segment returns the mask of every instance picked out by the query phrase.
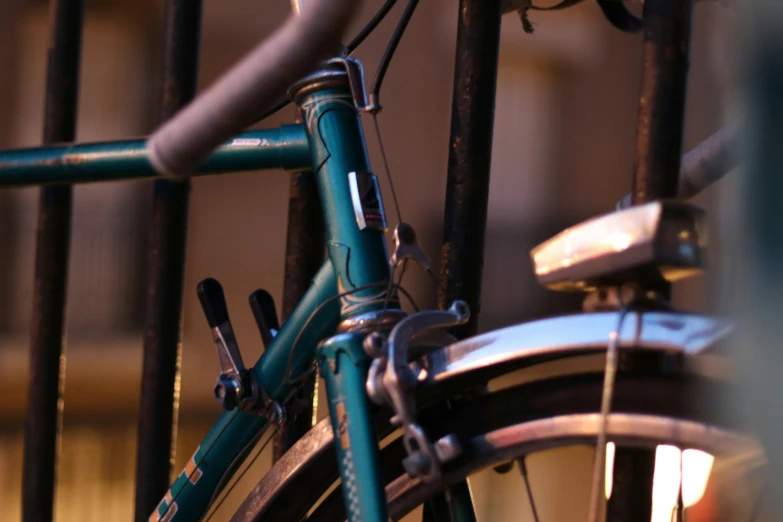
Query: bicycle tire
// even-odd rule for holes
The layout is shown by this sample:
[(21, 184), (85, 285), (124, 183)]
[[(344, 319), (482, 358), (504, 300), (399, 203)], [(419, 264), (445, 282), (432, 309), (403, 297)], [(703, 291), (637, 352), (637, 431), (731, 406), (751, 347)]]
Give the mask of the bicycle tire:
[[(448, 412), (440, 402), (420, 414), (422, 424), (433, 439), (447, 433), (456, 433), (461, 441), (471, 441), (513, 426), (530, 426), (534, 423), (553, 422), (578, 415), (598, 415), (603, 374), (591, 374), (555, 378), (516, 386), (495, 392), (452, 399)], [(271, 520), (345, 520), (341, 489), (337, 487), (307, 516), (318, 501), (339, 478), (328, 419), (325, 419), (296, 445), (257, 485), (233, 517), (232, 522), (253, 522)], [(692, 374), (644, 371), (618, 373), (611, 415), (631, 415), (639, 418), (662, 419), (695, 429), (701, 427), (734, 440), (743, 440), (739, 426), (723, 416), (715, 406), (715, 397), (731, 392), (733, 384)], [(427, 494), (435, 492), (416, 479), (407, 479), (400, 462), (405, 453), (398, 438), (384, 447), (381, 452), (383, 480), (392, 499), (389, 512), (396, 519), (412, 508), (411, 499), (416, 503), (424, 500)], [(493, 455), (480, 457), (473, 443), (466, 442), (464, 455), (443, 468), (446, 482), (459, 480), (467, 472), (513, 458), (511, 453), (498, 451)], [(692, 447), (699, 448), (700, 440), (688, 440)], [(542, 440), (538, 450), (547, 446)], [(591, 439), (582, 437), (582, 444)]]

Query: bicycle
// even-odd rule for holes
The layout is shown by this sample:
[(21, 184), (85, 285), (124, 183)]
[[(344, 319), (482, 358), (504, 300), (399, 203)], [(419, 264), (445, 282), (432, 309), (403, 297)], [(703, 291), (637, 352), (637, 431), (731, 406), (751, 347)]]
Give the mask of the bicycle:
[[(101, 181), (162, 175), (173, 177), (262, 168), (313, 169), (317, 175), (327, 232), (329, 257), (291, 317), (279, 329), (268, 294), (255, 292), (250, 299), (267, 350), (250, 369), (242, 360), (219, 283), (208, 278), (197, 290), (218, 351), (221, 372), (214, 392), (224, 411), (149, 520), (200, 520), (252, 446), (271, 424), (282, 424), (294, 413), (292, 399), (297, 389), (317, 367), (326, 384), (330, 414), (285, 455), (251, 493), (233, 520), (316, 520), (348, 517), (351, 521), (396, 519), (478, 469), (518, 460), (527, 482), (524, 454), (573, 443), (597, 445), (590, 512), (594, 520), (601, 508), (606, 444), (655, 446), (664, 443), (721, 454), (760, 451), (754, 442), (697, 396), (704, 389), (715, 395), (732, 392), (732, 383), (707, 363), (732, 331), (728, 321), (672, 311), (665, 300), (665, 284), (701, 269), (703, 214), (687, 204), (666, 202), (639, 204), (578, 225), (537, 248), (533, 255), (540, 283), (558, 289), (588, 291), (584, 314), (540, 320), (458, 341), (446, 329), (464, 323), (471, 313), (462, 301), (448, 309), (405, 314), (401, 309), (395, 271), (410, 261), (429, 268), (411, 227), (401, 222), (394, 230), (396, 248), (389, 259), (384, 240), (387, 222), (376, 175), (370, 170), (359, 113), (378, 111), (378, 90), (367, 97), (360, 63), (347, 55), (331, 58), (354, 5), (351, 0), (316, 1), (148, 140), (68, 145), (0, 153), (3, 185)], [(231, 135), (271, 111), (265, 109), (285, 91), (302, 110), (304, 123)], [(580, 362), (578, 369), (556, 370), (507, 389), (495, 390), (486, 383), (509, 372), (564, 360)], [(455, 489), (446, 505), (435, 508), (459, 520), (476, 518), (464, 489)], [(599, 2), (610, 21), (633, 30), (634, 24), (615, 2)], [(399, 39), (413, 10), (408, 8), (395, 38)], [(376, 442), (379, 437), (392, 439), (380, 451)], [(328, 492), (338, 477), (344, 486)]]

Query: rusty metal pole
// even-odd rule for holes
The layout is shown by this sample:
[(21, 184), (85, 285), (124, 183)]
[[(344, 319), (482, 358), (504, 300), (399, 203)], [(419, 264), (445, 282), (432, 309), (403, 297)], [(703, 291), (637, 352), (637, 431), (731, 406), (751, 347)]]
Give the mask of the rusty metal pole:
[(637, 120), (637, 134), (632, 191), (632, 203), (641, 203), (663, 198), (672, 198), (677, 196), (683, 133), (693, 0), (646, 0), (643, 13), (644, 35), (643, 67), (639, 109)]
[[(148, 253), (148, 274), (144, 352), (138, 432), (136, 476), (135, 516), (137, 522), (145, 521), (168, 489), (175, 447), (179, 394), (177, 385), (181, 354), (181, 322), (187, 222), (190, 181), (158, 180), (154, 186), (153, 216)], [(159, 122), (167, 120), (192, 99), (196, 92), (202, 9), (202, 0), (167, 0), (165, 11), (164, 62)]]
[(438, 304), (444, 309), (453, 301), (459, 299), (466, 301), (471, 308), (470, 322), (454, 330), (459, 338), (477, 333), (483, 262), (494, 117), (501, 18), (501, 0), (460, 0), (454, 77), (446, 195)]
[[(467, 301), (472, 315), (468, 323), (453, 330), (458, 339), (477, 334), (480, 303), (488, 200), (502, 9), (500, 0), (460, 0), (459, 6), (446, 191), (438, 301), (440, 308), (446, 308), (456, 299)], [(426, 522), (442, 519), (467, 521), (476, 520), (467, 482), (462, 481), (452, 486), (428, 503), (423, 518)]]
[[(637, 136), (631, 201), (635, 204), (677, 196), (682, 145), (693, 0), (646, 0), (643, 12), (643, 67), (637, 127)], [(651, 516), (655, 450), (618, 447), (615, 453), (612, 494), (607, 507), (607, 522), (616, 522), (632, 520), (649, 520)]]
[[(62, 399), (65, 365), (64, 357), (66, 286), (67, 281), (72, 200), (72, 186), (52, 186), (41, 189), (38, 225), (30, 356), (30, 381), (25, 429), (22, 496), (22, 518), (24, 522), (50, 522), (53, 516), (63, 404)], [(50, 38), (47, 61), (46, 94), (43, 139), (44, 144), (73, 141), (75, 137), (83, 18), (83, 0), (52, 0), (50, 8)]]
[[(305, 171), (290, 174), (290, 197), (289, 202), (284, 284), (282, 308), (283, 320), (287, 319), (308, 288), (312, 279), (323, 262), (325, 249), (325, 235), (322, 212), (314, 172)], [(273, 457), (275, 462), (300, 438), (313, 426), (314, 397), (309, 397), (310, 405), (299, 412), (295, 420), (279, 429), (275, 436)], [(312, 375), (301, 389), (309, 393), (317, 394), (317, 376)], [(299, 397), (305, 401), (308, 397)]]

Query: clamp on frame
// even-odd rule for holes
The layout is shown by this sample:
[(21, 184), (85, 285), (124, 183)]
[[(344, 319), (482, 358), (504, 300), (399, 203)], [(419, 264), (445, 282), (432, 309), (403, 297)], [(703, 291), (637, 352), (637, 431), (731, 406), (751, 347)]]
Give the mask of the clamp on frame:
[(427, 334), (467, 322), (470, 316), (468, 305), (463, 301), (455, 301), (448, 310), (435, 310), (418, 312), (403, 319), (393, 328), (387, 340), (376, 332), (366, 337), (363, 345), (366, 351), (373, 359), (367, 378), (367, 392), (373, 403), (390, 405), (395, 414), (391, 422), (404, 428), (403, 442), (408, 456), (402, 461), (406, 471), (412, 476), (416, 476), (427, 482), (436, 481), (441, 477), (441, 464), (452, 460), (461, 454), (461, 447), (457, 438), (453, 434), (447, 435), (432, 444), (422, 428), (417, 422), (415, 415), (415, 402), (412, 393), (419, 380), (409, 365), (410, 347), (416, 336)]

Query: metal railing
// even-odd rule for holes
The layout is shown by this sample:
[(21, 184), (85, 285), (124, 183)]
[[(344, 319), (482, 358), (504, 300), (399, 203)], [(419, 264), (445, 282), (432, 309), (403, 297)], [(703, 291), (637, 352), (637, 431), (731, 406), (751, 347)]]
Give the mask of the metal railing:
[[(473, 312), (471, 320), (458, 334), (463, 337), (476, 332), (484, 245), (502, 0), (460, 0), (446, 200), (439, 303), (465, 299)], [(169, 487), (178, 398), (175, 389), (181, 345), (181, 321), (189, 181), (155, 181), (152, 226), (148, 251), (148, 274), (142, 386), (138, 430), (136, 521), (145, 520)], [(71, 186), (52, 184), (41, 189), (31, 346), (31, 375), (25, 433), (23, 504), (23, 522), (48, 522), (52, 520), (62, 408), (63, 351), (72, 192)], [(691, 0), (647, 0), (644, 17), (646, 52), (642, 97), (653, 102), (643, 106), (638, 124), (637, 163), (634, 179), (634, 202), (675, 195), (681, 143)], [(74, 141), (78, 80), (84, 0), (52, 0), (50, 39), (43, 144)], [(163, 77), (159, 123), (167, 120), (195, 95), (201, 18), (201, 0), (166, 0)], [(292, 173), (283, 314), (299, 298), (323, 254), (312, 228), (318, 227), (317, 199), (310, 173)], [(629, 472), (649, 462), (649, 455), (628, 455), (628, 470), (616, 469), (615, 474)], [(282, 452), (307, 426), (302, 426), (280, 438), (278, 453)], [(140, 177), (150, 175), (145, 157), (128, 167)], [(649, 509), (648, 502), (632, 493), (628, 497), (638, 509)], [(658, 53), (661, 47), (676, 46), (680, 53)], [(652, 491), (642, 476), (640, 490)], [(624, 506), (610, 506), (610, 511), (620, 514)], [(42, 183), (56, 183), (57, 179), (41, 179)], [(108, 163), (106, 169), (118, 168), (118, 164)], [(72, 150), (62, 150), (65, 158)]]
[[(190, 182), (157, 180), (154, 187), (152, 216), (147, 255), (146, 314), (136, 470), (135, 520), (145, 520), (169, 487), (179, 399), (174, 385), (179, 371), (183, 284)], [(66, 291), (73, 187), (44, 176), (34, 182), (42, 184), (37, 244), (31, 344), (31, 375), (25, 433), (22, 512), (24, 522), (50, 522), (53, 518), (63, 402)], [(481, 124), (471, 133), (469, 146), (450, 162), (450, 180), (457, 176), (486, 195), (489, 181), (489, 151), (491, 147), (493, 96), (496, 76), (500, 12), (499, 2), (463, 1), (477, 16), (461, 19), (457, 57), (472, 57), (468, 62), (479, 68), (466, 81), (458, 70), (454, 82), (459, 92), (477, 94), (465, 106), (453, 108), (466, 119), (481, 118)], [(52, 30), (47, 65), (46, 105), (43, 144), (74, 142), (75, 137), (84, 0), (52, 0), (50, 13)], [(163, 49), (164, 60), (158, 123), (164, 122), (192, 99), (196, 90), (202, 5), (200, 0), (167, 0)], [(301, 296), (323, 255), (318, 200), (311, 172), (292, 173), (283, 308), (283, 316)], [(70, 145), (58, 149), (52, 161), (69, 162), (84, 182), (99, 172), (120, 171), (124, 179), (153, 177), (148, 159), (138, 151), (143, 141), (127, 141), (129, 154), (110, 159), (93, 170), (79, 171), (78, 155), (97, 152)], [(460, 244), (449, 256), (449, 269), (460, 276), (467, 288), (478, 289), (481, 273), (474, 252), (483, 250), (483, 233), (470, 236), (453, 227), (458, 237), (450, 235), (443, 242)], [(447, 196), (448, 221), (462, 222), (486, 215), (486, 202), (470, 209), (452, 205), (458, 189), (450, 183)], [(299, 425), (290, 426), (278, 437), (276, 454), (282, 454), (310, 425), (307, 414)], [(13, 165), (24, 168), (26, 185), (30, 183), (30, 161), (21, 150), (14, 164), (5, 165), (1, 176), (4, 185), (13, 185), (17, 175)], [(235, 153), (214, 167), (222, 171), (262, 167), (256, 158), (247, 165)], [(451, 142), (458, 141), (465, 126), (452, 129)], [(492, 59), (482, 64), (481, 57), (491, 51)], [(485, 217), (475, 223), (483, 231)], [(453, 284), (453, 277), (445, 277), (446, 286)], [(463, 162), (478, 157), (469, 167)], [(476, 302), (479, 293), (470, 291)]]

